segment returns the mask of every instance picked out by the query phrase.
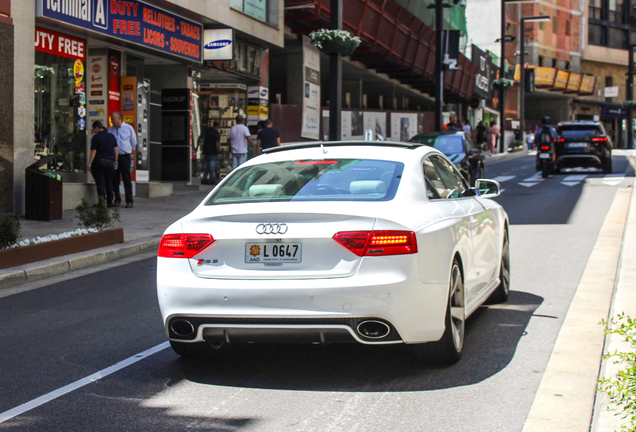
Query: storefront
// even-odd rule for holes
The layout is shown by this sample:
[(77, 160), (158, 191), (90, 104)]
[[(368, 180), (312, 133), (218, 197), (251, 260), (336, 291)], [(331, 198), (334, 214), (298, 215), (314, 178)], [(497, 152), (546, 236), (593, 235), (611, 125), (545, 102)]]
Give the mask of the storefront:
[[(97, 119), (107, 126), (111, 126), (110, 115), (117, 111), (122, 112), (123, 120), (134, 128), (137, 134), (137, 146), (132, 153), (131, 176), (134, 182), (162, 181), (164, 165), (169, 162), (171, 170), (183, 171), (185, 180), (190, 180), (193, 134), (193, 113), (189, 110), (184, 128), (187, 137), (179, 146), (185, 148), (178, 159), (162, 157), (164, 140), (161, 116), (161, 110), (155, 111), (156, 119), (152, 115), (152, 93), (159, 93), (166, 88), (180, 88), (188, 92), (192, 90), (192, 80), (188, 73), (189, 68), (202, 62), (202, 24), (174, 13), (138, 0), (122, 2), (106, 2), (98, 0), (76, 6), (74, 2), (53, 2), (38, 0), (36, 4), (35, 67), (35, 154), (40, 155), (54, 154), (58, 156), (49, 169), (60, 172), (66, 183), (91, 183), (92, 179), (86, 168), (92, 135), (91, 124)], [(164, 78), (154, 82), (148, 76)], [(154, 105), (161, 105), (161, 99), (154, 101)]]

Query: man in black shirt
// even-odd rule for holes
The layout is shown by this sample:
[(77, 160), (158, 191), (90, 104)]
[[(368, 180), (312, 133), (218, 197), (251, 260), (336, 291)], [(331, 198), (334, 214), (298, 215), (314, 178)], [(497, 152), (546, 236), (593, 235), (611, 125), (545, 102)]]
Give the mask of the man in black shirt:
[(113, 201), (113, 181), (118, 153), (117, 141), (115, 137), (105, 129), (100, 121), (95, 121), (92, 125), (94, 135), (91, 141), (91, 151), (88, 165), (88, 169), (93, 175), (97, 188), (98, 196), (105, 199), (108, 207), (112, 207)]
[(261, 150), (282, 145), (281, 144), (280, 139), (280, 135), (278, 131), (272, 127), (273, 123), (271, 119), (267, 119), (265, 128), (260, 130), (257, 135), (257, 154), (260, 154)]
[(213, 126), (206, 129), (204, 139), (203, 153), (206, 159), (206, 167), (203, 175), (202, 184), (215, 184), (215, 171), (219, 158), (221, 136), (218, 129), (220, 124), (219, 120), (213, 120)]

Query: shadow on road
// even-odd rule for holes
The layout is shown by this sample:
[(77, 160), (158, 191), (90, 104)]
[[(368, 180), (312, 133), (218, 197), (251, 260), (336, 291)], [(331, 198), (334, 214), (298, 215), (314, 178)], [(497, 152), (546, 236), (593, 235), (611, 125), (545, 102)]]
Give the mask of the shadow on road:
[(417, 363), (407, 345), (371, 346), (349, 344), (323, 346), (305, 345), (238, 345), (219, 350), (218, 355), (208, 360), (177, 359), (169, 366), (172, 383), (186, 380), (202, 384), (236, 387), (287, 390), (367, 392), (385, 392), (422, 391), (450, 388), (478, 383), (501, 371), (510, 361), (533, 313), (542, 304), (543, 298), (527, 293), (512, 291), (508, 303), (479, 308), (468, 321), (463, 358), (458, 364), (448, 367), (423, 366)]

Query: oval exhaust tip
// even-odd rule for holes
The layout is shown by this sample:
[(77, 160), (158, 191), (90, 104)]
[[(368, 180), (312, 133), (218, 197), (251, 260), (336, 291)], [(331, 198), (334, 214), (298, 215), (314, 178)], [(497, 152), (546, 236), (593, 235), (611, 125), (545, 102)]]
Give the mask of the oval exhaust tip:
[(380, 339), (386, 337), (390, 332), (390, 327), (386, 323), (378, 321), (372, 320), (368, 320), (360, 323), (357, 327), (358, 333), (367, 338), (372, 339)]
[(187, 337), (191, 336), (194, 332), (194, 327), (188, 320), (182, 319), (176, 319), (171, 322), (170, 326), (172, 331), (178, 336), (183, 337)]

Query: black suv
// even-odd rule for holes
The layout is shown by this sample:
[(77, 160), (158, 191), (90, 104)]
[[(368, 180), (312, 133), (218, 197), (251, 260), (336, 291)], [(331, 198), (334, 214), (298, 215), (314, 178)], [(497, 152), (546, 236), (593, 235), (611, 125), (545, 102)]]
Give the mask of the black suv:
[(604, 173), (612, 173), (612, 142), (605, 130), (602, 123), (593, 121), (573, 121), (571, 122), (561, 122), (557, 127), (557, 131), (558, 138), (555, 144), (556, 166), (556, 172), (563, 168), (574, 167), (593, 167), (602, 168)]

